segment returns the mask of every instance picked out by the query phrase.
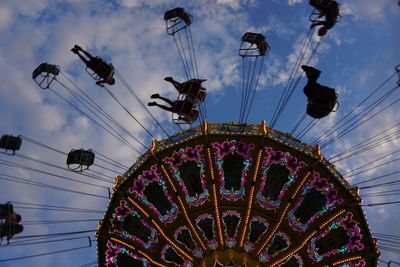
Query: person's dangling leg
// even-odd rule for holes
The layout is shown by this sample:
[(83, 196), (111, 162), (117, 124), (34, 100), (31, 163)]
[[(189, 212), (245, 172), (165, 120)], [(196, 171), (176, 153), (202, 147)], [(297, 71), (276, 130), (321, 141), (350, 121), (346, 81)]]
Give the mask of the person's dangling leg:
[(182, 83), (180, 83), (176, 81), (171, 77), (165, 77), (164, 80), (170, 82), (181, 95), (183, 87)]
[(86, 57), (90, 60), (92, 60), (96, 57), (94, 57), (88, 52), (81, 48), (80, 47), (80, 51), (82, 51), (83, 52), (85, 56), (88, 56)]
[(79, 53), (77, 53), (77, 54), (82, 61), (88, 66), (90, 63), (89, 62), (91, 61), (88, 60), (83, 56)]
[(306, 74), (308, 81), (306, 85), (303, 90), (304, 94), (307, 96), (308, 100), (309, 100), (314, 98), (316, 93), (315, 91), (318, 86), (317, 82), (316, 82), (321, 72), (317, 69), (310, 66), (304, 65), (301, 66), (302, 69)]
[(314, 98), (315, 94), (316, 83), (308, 82), (304, 88), (303, 91), (303, 92), (307, 97), (309, 101), (311, 99)]
[(168, 111), (172, 112), (172, 108), (170, 107), (166, 107), (168, 106), (161, 105), (156, 102), (150, 102), (149, 101), (148, 106), (157, 106), (162, 109)]
[(167, 98), (163, 97), (158, 94), (155, 94), (151, 95), (151, 98), (155, 98), (160, 99), (166, 102), (172, 106), (174, 105), (174, 102)]

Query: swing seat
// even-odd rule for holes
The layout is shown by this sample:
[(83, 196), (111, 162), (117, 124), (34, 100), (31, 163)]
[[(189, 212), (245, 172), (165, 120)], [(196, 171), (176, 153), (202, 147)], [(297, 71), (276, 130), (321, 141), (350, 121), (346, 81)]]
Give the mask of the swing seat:
[(179, 114), (177, 113), (173, 113), (172, 118), (173, 123), (178, 125), (181, 124), (191, 124), (197, 120), (199, 113), (199, 109), (196, 107), (192, 107), (192, 109), (188, 112), (190, 113), (183, 113)]
[(189, 100), (184, 101), (180, 108), (179, 109), (176, 113), (179, 115), (184, 116), (190, 113), (193, 108), (195, 105), (194, 100), (193, 102), (190, 98)]
[[(76, 150), (72, 149), (68, 154), (67, 159), (67, 164), (69, 169), (76, 171), (81, 172), (84, 170), (89, 169), (90, 166), (93, 165), (95, 156), (94, 152), (91, 150), (86, 150), (82, 149)], [(72, 166), (70, 165), (76, 165), (74, 166), (70, 167)]]
[[(326, 21), (321, 18), (325, 16), (325, 15), (321, 13), (318, 9), (314, 9), (312, 13), (311, 13), (309, 17), (309, 21), (312, 23), (324, 22)], [(341, 16), (342, 15), (338, 14), (337, 19), (336, 18), (335, 23), (339, 22), (341, 18)]]
[(183, 82), (184, 89), (183, 91), (188, 93), (186, 93), (189, 98), (193, 99), (198, 102), (204, 102), (206, 95), (206, 88), (202, 87), (201, 84), (203, 82), (207, 80), (205, 79), (192, 79), (188, 81), (184, 83)]
[(100, 58), (97, 58), (97, 59), (93, 66), (86, 66), (86, 71), (94, 80), (99, 81), (104, 78), (106, 81), (113, 79), (114, 72), (114, 68), (112, 64), (111, 63), (107, 63)]
[(177, 111), (172, 113), (172, 120), (174, 124), (190, 124), (196, 121), (197, 119), (199, 114), (199, 110), (196, 105), (196, 101), (184, 95), (179, 95), (178, 98), (177, 103), (179, 100), (182, 104)]
[(59, 66), (45, 63), (41, 63), (33, 72), (32, 75), (32, 79), (34, 79), (37, 84), (43, 89), (47, 89), (59, 73), (60, 72), (60, 68)]
[(335, 106), (338, 102), (337, 100), (338, 96), (335, 92), (335, 90), (331, 88), (325, 86), (321, 86), (321, 89), (319, 94), (308, 102), (306, 111), (308, 115), (316, 119), (319, 119), (325, 117), (330, 113), (332, 112), (336, 112), (335, 107)]
[(270, 47), (265, 38), (262, 34), (256, 33), (247, 32), (243, 35), (242, 40), (242, 42), (239, 49), (239, 55), (243, 57), (253, 57), (264, 56), (269, 52), (270, 48)]
[(22, 142), (21, 138), (18, 136), (7, 135), (3, 135), (0, 140), (0, 148), (5, 149), (5, 153), (8, 154), (10, 154), (6, 152), (9, 150), (13, 152), (9, 155), (14, 155), (16, 151), (20, 149)]
[(167, 32), (169, 35), (173, 35), (183, 29), (187, 27), (192, 23), (191, 16), (190, 14), (186, 12), (183, 8), (179, 7), (166, 11), (164, 15), (164, 19), (166, 22), (166, 28)]

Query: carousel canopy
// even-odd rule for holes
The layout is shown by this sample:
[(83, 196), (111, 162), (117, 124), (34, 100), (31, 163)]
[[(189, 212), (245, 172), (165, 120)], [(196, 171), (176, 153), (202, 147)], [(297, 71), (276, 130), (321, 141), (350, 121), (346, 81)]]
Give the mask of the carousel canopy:
[(379, 253), (365, 218), (357, 188), (349, 185), (337, 171), (319, 152), (319, 146), (312, 147), (286, 134), (269, 128), (265, 124), (211, 123), (204, 122), (201, 126), (180, 132), (168, 139), (153, 143), (152, 148), (136, 161), (125, 174), (116, 178), (115, 192), (97, 232), (99, 266), (376, 266)]

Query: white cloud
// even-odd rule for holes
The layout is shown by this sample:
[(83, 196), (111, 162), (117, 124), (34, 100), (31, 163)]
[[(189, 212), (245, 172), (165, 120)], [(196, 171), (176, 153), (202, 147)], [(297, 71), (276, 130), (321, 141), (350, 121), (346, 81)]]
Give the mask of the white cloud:
[(239, 0), (217, 0), (216, 2), (217, 4), (221, 4), (226, 5), (232, 8), (233, 9), (238, 9), (240, 7)]
[(300, 4), (298, 3), (303, 3), (303, 0), (288, 0), (288, 4), (291, 5)]
[(381, 20), (385, 18), (389, 13), (395, 13), (397, 8), (395, 1), (389, 0), (376, 1), (374, 0), (356, 0), (352, 1), (349, 1), (343, 4), (340, 8), (341, 14), (346, 15), (352, 15), (359, 19), (370, 20)]
[(0, 4), (0, 32), (8, 29), (11, 24), (12, 24), (14, 19), (14, 15), (12, 9), (3, 4)]

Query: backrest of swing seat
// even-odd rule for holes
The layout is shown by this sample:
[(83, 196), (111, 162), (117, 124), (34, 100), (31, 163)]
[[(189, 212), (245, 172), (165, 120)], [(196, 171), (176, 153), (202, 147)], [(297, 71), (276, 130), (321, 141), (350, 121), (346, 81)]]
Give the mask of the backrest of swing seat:
[(89, 166), (93, 164), (94, 163), (95, 153), (90, 150), (86, 150), (82, 155), (82, 163), (83, 161), (85, 165)]
[(259, 51), (259, 55), (264, 56), (267, 51), (269, 47), (268, 42), (267, 44), (265, 37), (261, 34), (248, 32), (244, 34), (242, 38), (242, 45), (240, 49), (247, 50), (254, 50), (257, 48), (252, 48), (251, 46), (247, 48), (243, 48), (243, 43), (245, 42), (256, 45), (256, 46)]
[(58, 75), (60, 71), (59, 66), (45, 63), (41, 63), (33, 72), (32, 74), (32, 78), (34, 79), (44, 72), (46, 73), (46, 75), (52, 74), (55, 76), (57, 76)]
[(182, 18), (184, 11), (184, 9), (179, 7), (172, 9), (165, 12), (164, 15), (164, 20), (169, 20), (177, 17)]
[(94, 153), (90, 150), (86, 150), (80, 149), (78, 150), (73, 150), (68, 154), (67, 159), (67, 163), (68, 165), (75, 164), (90, 166), (91, 165), (94, 163)]
[(201, 86), (200, 90), (197, 95), (196, 99), (201, 102), (205, 102), (204, 101), (206, 97), (206, 89), (202, 87)]
[[(187, 25), (190, 25), (191, 23), (190, 15), (186, 12), (185, 12), (183, 8), (178, 7), (165, 12), (164, 16), (164, 20), (168, 21), (169, 20), (173, 20), (179, 18), (184, 21)], [(176, 22), (177, 24), (177, 21), (173, 21)]]
[(40, 75), (43, 71), (44, 69), (44, 65), (47, 63), (42, 63), (33, 71), (32, 76), (33, 80), (34, 79)]
[(327, 8), (332, 4), (332, 0), (319, 0), (317, 4), (313, 6), (317, 9)]
[(254, 44), (259, 44), (263, 42), (265, 42), (265, 38), (262, 34), (249, 32), (247, 32), (243, 35), (242, 40), (244, 42), (246, 42)]
[(194, 121), (198, 118), (199, 112), (198, 108), (194, 107), (191, 111), (189, 117), (192, 121)]
[(261, 56), (265, 55), (266, 51), (267, 52), (268, 45), (264, 42), (262, 43), (257, 45), (258, 49), (259, 49), (260, 55), (263, 55)]
[(21, 138), (19, 136), (3, 135), (0, 140), (0, 148), (6, 149), (7, 150), (11, 150), (15, 151), (20, 149), (22, 142)]

